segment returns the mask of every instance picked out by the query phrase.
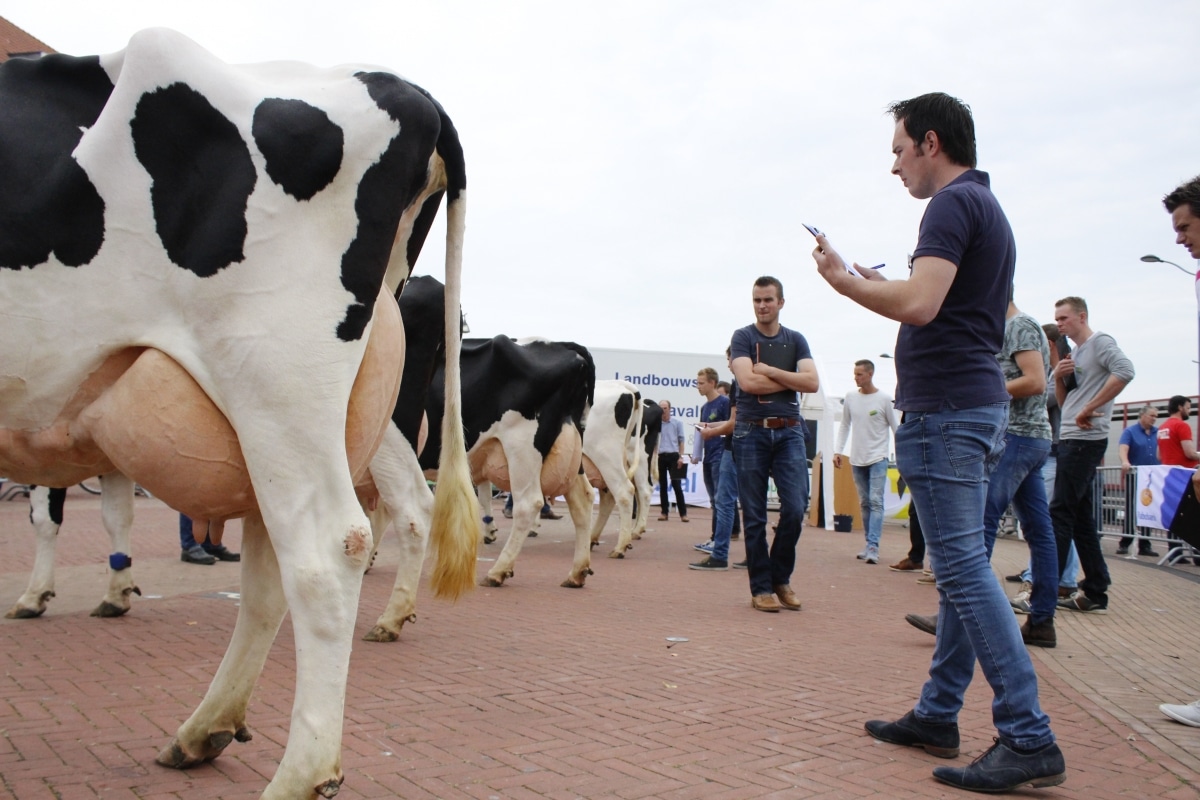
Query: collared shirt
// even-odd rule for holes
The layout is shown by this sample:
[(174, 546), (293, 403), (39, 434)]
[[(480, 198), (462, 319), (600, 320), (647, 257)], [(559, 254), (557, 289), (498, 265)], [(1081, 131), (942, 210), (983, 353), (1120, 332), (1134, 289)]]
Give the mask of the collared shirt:
[(1139, 422), (1125, 428), (1122, 432), (1119, 439), (1119, 445), (1129, 446), (1128, 459), (1132, 466), (1151, 465), (1157, 465), (1159, 461), (1158, 457), (1157, 426), (1152, 426), (1147, 433)]

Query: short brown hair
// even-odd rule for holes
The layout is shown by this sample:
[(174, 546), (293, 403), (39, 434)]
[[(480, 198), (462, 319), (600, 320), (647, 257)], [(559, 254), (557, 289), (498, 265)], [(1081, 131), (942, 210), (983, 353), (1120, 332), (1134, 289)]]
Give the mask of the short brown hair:
[(875, 366), (871, 360), (865, 359), (860, 359), (854, 363), (854, 366), (861, 366), (866, 368), (869, 372), (873, 374)]
[(709, 381), (715, 384), (719, 381), (719, 376), (716, 370), (710, 367), (706, 367), (698, 371), (697, 377), (703, 376)]
[(1074, 311), (1078, 312), (1087, 313), (1088, 309), (1086, 301), (1082, 298), (1075, 296), (1069, 296), (1059, 300), (1055, 303), (1055, 307), (1063, 305), (1070, 305)]
[(774, 277), (770, 276), (762, 276), (754, 281), (754, 287), (763, 288), (770, 286), (774, 287), (776, 291), (777, 299), (784, 300), (784, 293), (781, 281)]

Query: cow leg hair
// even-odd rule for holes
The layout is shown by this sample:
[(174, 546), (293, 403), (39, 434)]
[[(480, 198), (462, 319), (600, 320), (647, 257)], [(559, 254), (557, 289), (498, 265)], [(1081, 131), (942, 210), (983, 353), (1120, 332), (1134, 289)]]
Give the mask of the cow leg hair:
[(158, 755), (157, 762), (164, 766), (181, 769), (215, 759), (232, 740), (247, 741), (252, 738), (245, 724), (245, 713), (251, 691), (264, 665), (272, 643), (287, 610), (277, 558), (260, 515), (256, 512), (246, 518), (243, 525), (241, 572), (241, 604), (229, 647), (201, 704), (178, 730), (175, 737)]

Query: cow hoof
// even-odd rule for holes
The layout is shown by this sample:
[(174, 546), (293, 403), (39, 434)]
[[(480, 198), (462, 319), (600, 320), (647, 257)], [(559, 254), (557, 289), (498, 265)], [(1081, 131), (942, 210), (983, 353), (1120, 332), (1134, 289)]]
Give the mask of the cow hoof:
[(489, 532), (484, 535), (483, 540), (484, 544), (491, 544), (495, 542), (497, 538), (496, 532)]
[(243, 727), (236, 732), (220, 731), (212, 733), (204, 744), (202, 753), (193, 755), (184, 751), (177, 739), (173, 739), (171, 743), (156, 756), (156, 762), (163, 766), (176, 769), (186, 769), (212, 760), (218, 757), (229, 744), (235, 739), (240, 742), (249, 741), (252, 737), (248, 730)]
[(36, 618), (44, 614), (46, 607), (44, 605), (40, 608), (29, 608), (16, 605), (6, 613), (5, 617), (9, 619), (29, 619)]
[(559, 585), (564, 588), (584, 588), (584, 580), (577, 580), (571, 577), (569, 577)]
[(609, 558), (619, 559), (623, 559), (625, 556), (623, 551), (614, 551), (609, 554)]
[(336, 778), (328, 781), (316, 787), (315, 790), (316, 794), (327, 799), (335, 797), (338, 794), (343, 778)]
[(393, 631), (380, 625), (377, 625), (363, 637), (364, 641), (368, 641), (382, 643), (392, 642), (397, 640), (399, 636), (399, 631)]
[(504, 578), (498, 579), (486, 576), (480, 580), (479, 585), (485, 587), (490, 587), (494, 588), (503, 586)]
[(639, 540), (643, 537), (641, 533), (634, 533), (631, 538), (635, 540)]
[(597, 541), (592, 541), (590, 544), (590, 549), (594, 549), (598, 546), (599, 542)]
[(104, 601), (91, 612), (90, 616), (94, 617), (109, 618), (113, 618), (123, 616), (129, 610), (128, 606), (122, 607), (106, 601)]

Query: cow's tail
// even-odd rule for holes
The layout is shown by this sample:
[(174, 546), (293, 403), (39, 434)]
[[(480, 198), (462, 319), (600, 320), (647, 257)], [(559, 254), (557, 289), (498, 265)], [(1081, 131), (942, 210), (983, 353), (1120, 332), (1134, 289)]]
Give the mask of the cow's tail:
[(462, 399), (460, 357), (461, 333), (460, 286), (463, 244), (465, 231), (465, 192), (451, 193), (447, 208), (447, 229), (445, 281), (445, 386), (441, 452), (430, 536), (437, 555), (431, 578), (431, 585), (436, 596), (455, 599), (474, 586), (478, 539), (477, 504), (467, 461), (462, 422)]

